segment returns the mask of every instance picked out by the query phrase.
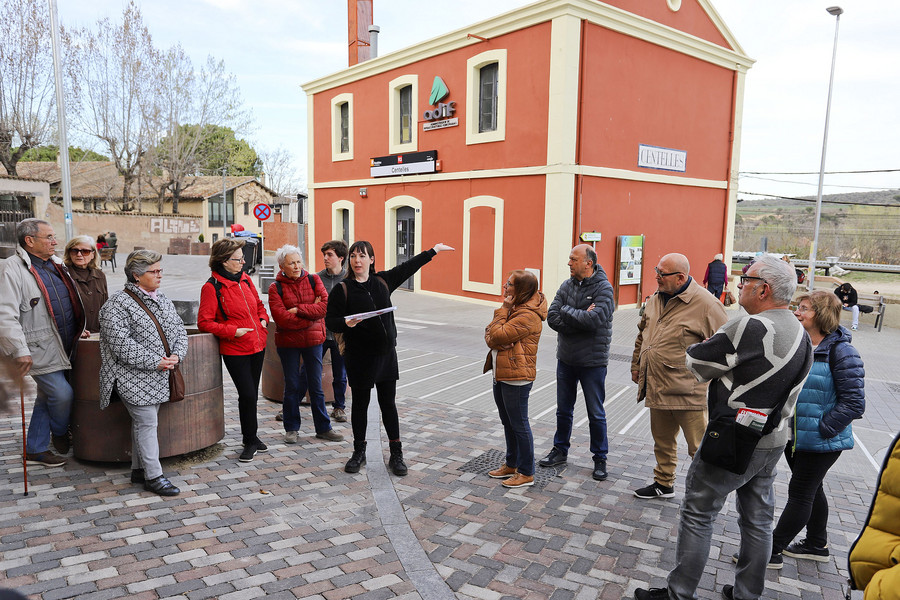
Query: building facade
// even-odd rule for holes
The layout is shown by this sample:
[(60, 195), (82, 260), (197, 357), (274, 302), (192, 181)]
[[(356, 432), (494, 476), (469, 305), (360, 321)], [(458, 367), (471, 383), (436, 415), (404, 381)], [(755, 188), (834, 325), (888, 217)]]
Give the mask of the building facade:
[(744, 80), (751, 63), (708, 0), (544, 0), (391, 54), (375, 58), (306, 84), (309, 130), (309, 247), (315, 248), (328, 239), (369, 240), (375, 247), (377, 268), (390, 267), (439, 241), (454, 246), (458, 251), (441, 258), (440, 267), (421, 270), (411, 285), (418, 291), (496, 302), (509, 270), (524, 268), (535, 270), (545, 291), (552, 294), (569, 273), (566, 263), (570, 248), (582, 238), (593, 242), (600, 262), (616, 285), (619, 306), (634, 305), (656, 288), (652, 268), (663, 254), (675, 251), (687, 254), (700, 278), (714, 253), (731, 253)]

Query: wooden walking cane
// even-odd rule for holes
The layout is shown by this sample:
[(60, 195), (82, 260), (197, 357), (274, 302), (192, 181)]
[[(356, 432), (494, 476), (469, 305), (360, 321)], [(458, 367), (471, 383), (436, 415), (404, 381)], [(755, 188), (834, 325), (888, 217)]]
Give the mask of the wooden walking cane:
[(24, 485), (24, 491), (23, 496), (27, 497), (28, 493), (27, 461), (26, 456), (27, 443), (25, 419), (24, 396), (24, 379), (20, 379), (19, 383), (20, 391), (20, 402), (22, 423), (23, 441), (22, 459), (23, 461)]

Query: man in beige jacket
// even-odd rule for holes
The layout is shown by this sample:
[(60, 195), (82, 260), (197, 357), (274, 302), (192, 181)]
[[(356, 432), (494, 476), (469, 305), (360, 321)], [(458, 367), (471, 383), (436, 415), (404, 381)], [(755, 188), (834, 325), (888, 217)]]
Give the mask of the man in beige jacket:
[(685, 352), (688, 346), (711, 337), (728, 319), (724, 308), (717, 298), (691, 278), (689, 261), (684, 255), (673, 253), (662, 257), (655, 270), (658, 290), (647, 302), (640, 322), (632, 359), (632, 380), (638, 384), (638, 402), (644, 399), (649, 410), (656, 463), (653, 483), (634, 492), (637, 498), (666, 498), (674, 496), (675, 473), (677, 462), (677, 436), (680, 428), (687, 442), (689, 455), (693, 457), (702, 439), (707, 423), (706, 393), (708, 383), (702, 383), (685, 367)]

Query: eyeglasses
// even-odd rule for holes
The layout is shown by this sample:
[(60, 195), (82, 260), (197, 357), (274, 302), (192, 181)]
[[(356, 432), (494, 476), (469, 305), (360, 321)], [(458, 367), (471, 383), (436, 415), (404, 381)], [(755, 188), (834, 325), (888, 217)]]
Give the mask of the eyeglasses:
[(160, 276), (163, 274), (163, 269), (156, 269), (154, 270), (148, 270), (144, 272), (147, 273), (155, 275)]
[(28, 237), (32, 237), (38, 239), (45, 239), (51, 241), (56, 241), (57, 239), (55, 235), (51, 235), (43, 236), (34, 235), (32, 236), (26, 236)]
[(88, 255), (92, 254), (95, 250), (88, 248), (71, 248), (69, 251), (70, 254)]
[(745, 285), (749, 280), (758, 280), (763, 282), (767, 284), (767, 282), (764, 278), (753, 276), (742, 275), (741, 277), (740, 275), (740, 283), (741, 285)]
[(243, 257), (237, 258), (232, 257), (226, 260), (231, 261), (243, 263), (245, 262), (245, 259)]
[(814, 312), (813, 308), (809, 306), (800, 305), (796, 308), (795, 312), (803, 313), (810, 312)]
[(661, 271), (658, 267), (654, 267), (655, 273), (656, 271), (657, 276), (662, 277), (670, 276), (673, 275), (682, 274), (682, 272), (673, 272), (665, 273)]

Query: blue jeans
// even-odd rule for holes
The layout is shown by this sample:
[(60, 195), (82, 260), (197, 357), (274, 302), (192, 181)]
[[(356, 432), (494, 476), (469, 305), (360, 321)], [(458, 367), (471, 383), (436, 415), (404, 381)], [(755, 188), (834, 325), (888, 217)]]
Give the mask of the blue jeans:
[(347, 377), (343, 357), (338, 350), (337, 343), (333, 340), (326, 340), (323, 344), (323, 357), (326, 351), (330, 351), (331, 355), (332, 383), (334, 400), (333, 404), (333, 408), (345, 409), (345, 401), (347, 385)]
[(28, 429), (26, 440), (26, 454), (36, 454), (49, 450), (51, 432), (58, 436), (67, 435), (69, 426), (73, 396), (73, 390), (66, 377), (66, 371), (62, 370), (40, 375), (31, 375), (37, 386), (37, 394)]
[[(300, 400), (309, 391), (314, 425), (316, 433), (324, 433), (332, 428), (326, 411), (324, 396), (321, 383), (322, 377), (322, 344), (307, 348), (277, 348), (284, 372), (284, 388), (283, 415), (285, 432), (299, 431), (301, 421), (299, 408)], [(302, 357), (305, 377), (301, 379), (300, 370), (300, 361)]]
[(534, 474), (534, 453), (533, 438), (528, 417), (528, 397), (534, 382), (530, 382), (525, 385), (512, 385), (502, 382), (493, 382), (493, 394), (503, 426), (506, 442), (506, 465), (517, 469), (519, 473), (530, 476)]
[(777, 472), (776, 466), (784, 448), (756, 449), (745, 474), (738, 475), (706, 463), (698, 454), (691, 463), (685, 482), (685, 495), (682, 505), (676, 549), (676, 565), (668, 577), (669, 596), (674, 600), (697, 600), (696, 590), (708, 559), (714, 522), (730, 492), (736, 491), (736, 504), (739, 515), (738, 522), (741, 535), (739, 558), (735, 573), (734, 598), (744, 600), (759, 599), (765, 587), (765, 575), (772, 548), (772, 529), (775, 501), (773, 485)]
[(553, 445), (566, 456), (568, 452), (573, 424), (573, 416), (578, 384), (580, 381), (583, 391), (589, 423), (590, 441), (590, 450), (595, 460), (607, 458), (608, 444), (605, 410), (603, 404), (605, 400), (605, 379), (608, 367), (585, 367), (573, 366), (558, 360), (557, 371), (557, 427)]

